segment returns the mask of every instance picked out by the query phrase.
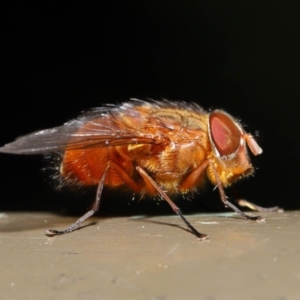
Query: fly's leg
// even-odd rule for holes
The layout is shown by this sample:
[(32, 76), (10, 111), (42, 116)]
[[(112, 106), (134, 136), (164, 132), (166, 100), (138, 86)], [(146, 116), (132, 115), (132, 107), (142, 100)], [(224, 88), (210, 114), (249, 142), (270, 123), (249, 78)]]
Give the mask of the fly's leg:
[(262, 212), (278, 212), (280, 213), (284, 211), (283, 209), (277, 206), (273, 207), (265, 208), (267, 207), (261, 207), (244, 199), (240, 199), (238, 200), (237, 201), (238, 205), (242, 206), (243, 207), (247, 207), (251, 209), (252, 210)]
[(217, 185), (220, 195), (222, 201), (226, 207), (229, 207), (234, 211), (239, 214), (246, 219), (250, 220), (254, 220), (260, 222), (264, 222), (265, 220), (265, 218), (260, 216), (251, 216), (243, 212), (230, 202), (227, 199), (224, 190), (222, 186), (221, 181), (218, 175), (214, 165), (210, 161), (210, 165), (213, 171), (215, 179), (216, 179)]
[(76, 222), (66, 229), (61, 231), (57, 230), (47, 229), (46, 231), (46, 235), (51, 236), (60, 235), (72, 232), (80, 227), (82, 223), (90, 217), (94, 215), (99, 209), (100, 201), (102, 192), (105, 182), (106, 175), (109, 168), (113, 169), (119, 174), (122, 179), (133, 191), (138, 192), (142, 189), (141, 188), (138, 183), (135, 182), (125, 170), (113, 161), (109, 161), (98, 185), (95, 202), (94, 203), (92, 209), (86, 213), (76, 221)]
[(174, 203), (168, 196), (146, 172), (145, 170), (138, 166), (136, 168), (137, 171), (141, 176), (143, 178), (145, 183), (149, 189), (150, 190), (156, 190), (164, 200), (166, 200), (176, 214), (179, 215), (187, 226), (195, 236), (202, 240), (208, 239), (208, 235), (200, 233), (189, 223), (183, 215), (179, 207), (177, 207)]
[(64, 234), (69, 233), (79, 228), (83, 222), (96, 213), (99, 209), (100, 201), (103, 188), (107, 171), (110, 166), (109, 164), (108, 164), (102, 176), (97, 188), (96, 197), (95, 201), (91, 210), (90, 210), (81, 217), (74, 223), (69, 227), (63, 230), (58, 230), (46, 229), (46, 235), (51, 236), (60, 235)]
[(196, 185), (199, 180), (200, 177), (208, 166), (209, 162), (208, 160), (205, 160), (194, 170), (184, 179), (180, 185), (180, 190), (182, 191), (189, 190)]

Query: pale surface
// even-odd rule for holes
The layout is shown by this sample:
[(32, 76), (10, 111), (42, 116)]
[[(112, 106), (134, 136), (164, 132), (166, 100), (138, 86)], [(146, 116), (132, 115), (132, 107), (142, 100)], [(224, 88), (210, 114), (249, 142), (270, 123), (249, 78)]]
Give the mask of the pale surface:
[(61, 229), (69, 225), (76, 219), (43, 213), (0, 213), (0, 299), (120, 299), (143, 299), (156, 300), (179, 299), (276, 299), (281, 300), (300, 299), (300, 212), (262, 214), (267, 216), (267, 222), (262, 224), (241, 219), (234, 214), (191, 215), (186, 218), (201, 232), (209, 234), (210, 240), (201, 242), (186, 230), (182, 222), (177, 216), (157, 217), (131, 217), (92, 218), (94, 224), (67, 235), (49, 238), (44, 235), (45, 228)]

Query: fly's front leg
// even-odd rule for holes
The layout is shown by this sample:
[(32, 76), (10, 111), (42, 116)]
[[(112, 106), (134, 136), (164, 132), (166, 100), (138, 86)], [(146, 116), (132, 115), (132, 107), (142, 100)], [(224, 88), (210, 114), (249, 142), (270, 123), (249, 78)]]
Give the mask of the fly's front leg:
[(251, 209), (252, 210), (262, 212), (276, 212), (281, 213), (285, 211), (281, 208), (277, 206), (273, 207), (262, 207), (248, 201), (244, 199), (238, 199), (237, 201), (238, 205), (242, 206), (243, 207), (247, 207)]
[(213, 163), (209, 162), (214, 174), (215, 180), (216, 178), (217, 185), (220, 195), (220, 197), (225, 206), (229, 207), (237, 213), (239, 214), (246, 219), (253, 220), (260, 222), (264, 222), (265, 220), (265, 218), (260, 216), (251, 216), (243, 212), (230, 202), (227, 200), (221, 181), (219, 177), (216, 169)]

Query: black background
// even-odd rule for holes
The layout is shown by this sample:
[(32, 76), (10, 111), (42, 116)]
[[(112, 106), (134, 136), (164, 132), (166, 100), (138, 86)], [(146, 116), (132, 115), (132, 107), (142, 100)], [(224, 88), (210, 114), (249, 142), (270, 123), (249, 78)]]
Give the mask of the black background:
[[(134, 1), (118, 0), (89, 4), (83, 1), (62, 2), (44, 1), (16, 1), (4, 10), (4, 31), (1, 38), (2, 59), (1, 132), (0, 138), (1, 146), (28, 132), (59, 125), (77, 116), (81, 111), (107, 103), (116, 103), (125, 101), (131, 97), (193, 101), (206, 108), (223, 108), (247, 125), (246, 130), (254, 133), (259, 131), (258, 142), (264, 150), (263, 155), (253, 158), (253, 162), (258, 169), (254, 177), (238, 183), (233, 190), (227, 190), (230, 197), (236, 195), (265, 206), (277, 204), (287, 209), (300, 209), (299, 188), (299, 49), (299, 7), (278, 1), (189, 1)], [(87, 193), (56, 192), (39, 171), (44, 165), (41, 157), (19, 156), (0, 154), (1, 169), (0, 210), (14, 210), (79, 211), (84, 212), (94, 197), (94, 190)], [(154, 208), (159, 212), (171, 210), (163, 204), (157, 210), (155, 201), (135, 202), (128, 206), (131, 197), (105, 191), (103, 210), (112, 209), (115, 213), (140, 211), (147, 213), (149, 208)], [(194, 202), (182, 201), (183, 210), (197, 212), (222, 207), (212, 186), (208, 186), (205, 192), (195, 196)]]

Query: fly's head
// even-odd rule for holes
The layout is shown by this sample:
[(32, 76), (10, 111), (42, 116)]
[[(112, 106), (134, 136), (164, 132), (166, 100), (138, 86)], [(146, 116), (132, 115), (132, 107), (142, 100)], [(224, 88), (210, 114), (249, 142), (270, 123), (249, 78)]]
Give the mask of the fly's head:
[[(212, 150), (212, 154), (210, 160), (216, 169), (222, 183), (225, 186), (229, 185), (233, 182), (243, 177), (253, 173), (253, 167), (248, 156), (246, 144), (254, 155), (258, 155), (262, 153), (262, 150), (253, 137), (244, 131), (241, 125), (228, 114), (221, 110), (215, 110), (209, 114), (208, 131)], [(213, 183), (216, 183), (212, 170), (208, 169), (208, 176)]]

